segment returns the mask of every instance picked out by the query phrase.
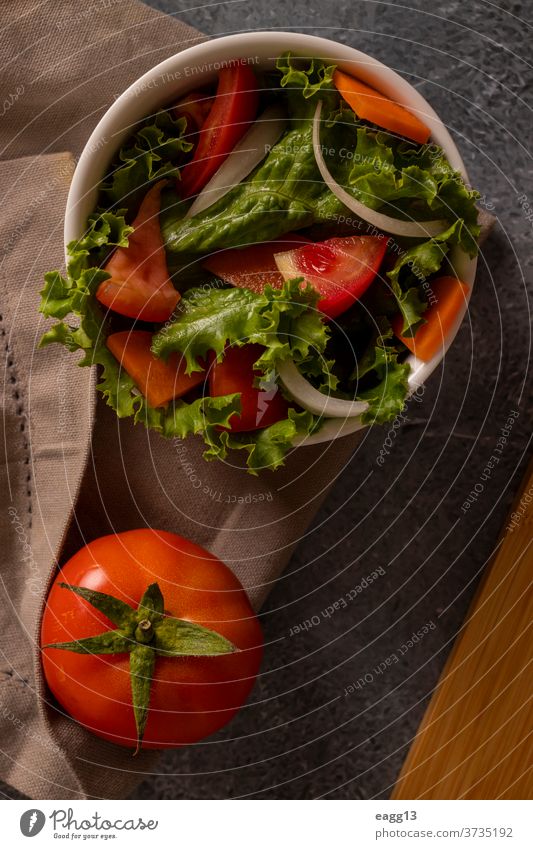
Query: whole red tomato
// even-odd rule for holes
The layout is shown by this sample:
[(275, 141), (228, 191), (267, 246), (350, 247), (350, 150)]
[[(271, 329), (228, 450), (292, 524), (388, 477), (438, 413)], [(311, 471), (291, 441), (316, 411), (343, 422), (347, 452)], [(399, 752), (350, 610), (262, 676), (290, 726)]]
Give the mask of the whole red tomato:
[[(135, 747), (140, 737), (132, 696), (131, 646), (142, 655), (153, 655), (153, 668), (142, 748), (167, 748), (193, 743), (213, 733), (231, 719), (249, 695), (259, 669), (263, 644), (260, 626), (240, 583), (226, 565), (202, 548), (177, 534), (146, 528), (98, 538), (83, 548), (64, 565), (52, 585), (43, 615), (41, 637), (43, 669), (49, 688), (63, 708), (81, 724), (100, 737), (122, 745)], [(84, 639), (117, 630), (117, 615), (113, 622), (78, 593), (96, 591), (117, 598), (121, 616), (130, 606), (134, 620), (127, 651), (106, 654), (78, 653)], [(175, 646), (187, 653), (192, 645), (187, 634), (188, 622), (203, 626), (199, 637), (233, 643), (231, 653), (206, 656), (170, 656), (154, 651), (156, 636), (161, 623), (170, 628), (185, 628), (183, 640), (180, 631), (172, 631)], [(162, 614), (138, 613), (137, 608), (148, 587), (156, 584), (160, 593)], [(78, 650), (45, 647), (52, 643), (69, 643)], [(146, 679), (141, 673), (135, 680), (141, 688)], [(77, 592), (69, 587), (86, 588)]]

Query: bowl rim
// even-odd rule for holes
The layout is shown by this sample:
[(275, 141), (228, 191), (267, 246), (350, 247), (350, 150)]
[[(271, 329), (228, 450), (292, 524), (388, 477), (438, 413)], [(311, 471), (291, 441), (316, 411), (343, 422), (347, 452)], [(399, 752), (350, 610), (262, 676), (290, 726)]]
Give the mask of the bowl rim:
[[(468, 174), (456, 145), (439, 116), (417, 89), (390, 67), (360, 50), (323, 37), (288, 31), (266, 31), (240, 33), (211, 38), (176, 53), (154, 66), (130, 84), (105, 112), (89, 137), (78, 160), (68, 195), (65, 214), (64, 235), (65, 256), (68, 243), (78, 238), (85, 229), (88, 215), (94, 208), (98, 185), (113, 156), (135, 125), (147, 115), (190, 90), (202, 76), (202, 84), (215, 76), (219, 63), (240, 57), (256, 61), (258, 65), (272, 64), (281, 53), (289, 49), (297, 55), (331, 60), (340, 67), (418, 114), (431, 129), (431, 141), (442, 147), (450, 164), (468, 182)], [(442, 361), (453, 341), (466, 313), (475, 278), (477, 259), (468, 257), (462, 250), (454, 249), (450, 254), (450, 263), (457, 276), (469, 286), (469, 294), (441, 350), (428, 362), (423, 362), (412, 355), (408, 358), (411, 368), (409, 383), (410, 393), (418, 390)], [(326, 442), (352, 433), (366, 426), (355, 418), (328, 418), (316, 433), (295, 441), (294, 445)], [(124, 126), (126, 115), (130, 125)], [(196, 69), (185, 74), (187, 68)]]

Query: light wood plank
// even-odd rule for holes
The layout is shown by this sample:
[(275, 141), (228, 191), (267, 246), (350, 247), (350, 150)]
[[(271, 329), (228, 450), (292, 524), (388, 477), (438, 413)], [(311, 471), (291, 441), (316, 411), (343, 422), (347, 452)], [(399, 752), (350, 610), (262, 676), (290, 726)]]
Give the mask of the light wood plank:
[(533, 799), (533, 718), (532, 714), (533, 628), (533, 463), (531, 463), (507, 521), (495, 555), (474, 600), (400, 774), (392, 799)]

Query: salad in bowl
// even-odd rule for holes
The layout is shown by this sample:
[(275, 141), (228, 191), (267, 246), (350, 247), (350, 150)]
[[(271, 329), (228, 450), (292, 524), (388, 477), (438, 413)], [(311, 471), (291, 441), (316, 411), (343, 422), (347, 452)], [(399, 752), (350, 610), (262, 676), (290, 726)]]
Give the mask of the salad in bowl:
[(414, 389), (442, 357), (464, 313), (472, 281), (479, 230), (475, 193), (435, 139), (426, 116), (387, 97), (343, 64), (287, 50), (266, 63), (236, 54), (220, 61), (215, 76), (189, 76), (188, 90), (131, 126), (92, 194), (92, 207), (82, 232), (68, 242), (66, 273), (48, 272), (42, 294), (41, 313), (58, 321), (43, 335), (41, 345), (60, 343), (83, 354), (79, 365), (100, 367), (99, 389), (116, 413), (170, 437), (203, 436), (206, 459), (225, 459), (230, 450), (244, 451), (249, 472), (278, 468), (293, 445), (321, 440), (395, 418)]

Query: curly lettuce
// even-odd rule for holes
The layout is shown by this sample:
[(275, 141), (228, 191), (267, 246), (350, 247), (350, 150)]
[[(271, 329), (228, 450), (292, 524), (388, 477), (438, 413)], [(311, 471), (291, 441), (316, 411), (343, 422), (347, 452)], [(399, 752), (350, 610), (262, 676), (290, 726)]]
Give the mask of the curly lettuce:
[(102, 205), (107, 208), (124, 207), (129, 211), (137, 207), (140, 193), (147, 191), (149, 184), (164, 178), (174, 177), (179, 179), (179, 167), (185, 154), (192, 150), (192, 143), (186, 139), (187, 120), (184, 116), (175, 120), (167, 110), (161, 110), (142, 124), (120, 150), (100, 188)]
[(467, 186), (460, 174), (451, 167), (442, 149), (436, 144), (416, 145), (360, 120), (339, 95), (333, 81), (335, 66), (315, 59), (303, 60), (286, 53), (277, 60), (277, 68), (282, 74), (280, 85), (285, 91), (292, 123), (299, 119), (305, 121), (312, 118), (319, 98), (323, 103), (322, 113), (326, 116), (323, 151), (340, 183), (365, 205), (395, 217), (442, 218), (454, 225), (459, 219), (463, 225), (448, 233), (449, 244), (458, 244), (471, 256), (477, 255), (477, 240), (480, 230), (476, 205), (479, 193)]
[(357, 390), (357, 399), (368, 403), (368, 409), (361, 417), (365, 424), (382, 424), (394, 418), (403, 410), (408, 392), (408, 379), (410, 367), (406, 362), (398, 362), (398, 350), (395, 344), (392, 331), (388, 323), (382, 322), (382, 326), (375, 331), (373, 340), (358, 363), (352, 378), (360, 386), (365, 383), (365, 377), (371, 386)]
[(423, 315), (428, 305), (425, 293), (430, 288), (429, 277), (440, 269), (452, 244), (460, 237), (460, 233), (464, 228), (464, 221), (458, 220), (441, 234), (424, 242), (419, 243), (401, 252), (394, 266), (386, 275), (397, 304), (403, 318), (402, 335), (413, 336), (424, 319)]
[(251, 343), (263, 346), (264, 350), (254, 367), (268, 379), (274, 375), (279, 362), (291, 358), (299, 365), (317, 361), (324, 352), (329, 338), (329, 330), (316, 306), (320, 296), (310, 285), (304, 286), (301, 278), (285, 282), (281, 290), (268, 286), (261, 295), (244, 288), (192, 288), (185, 293), (180, 302), (174, 318), (153, 336), (152, 350), (155, 355), (166, 359), (173, 352), (179, 352), (185, 357), (187, 373), (204, 370), (199, 362), (211, 351), (220, 361), (227, 345), (240, 346)]
[(340, 97), (334, 85), (333, 78), (336, 66), (315, 58), (305, 59), (294, 56), (291, 52), (286, 52), (277, 59), (276, 66), (281, 75), (279, 85), (284, 91), (291, 123), (312, 119), (318, 99), (322, 100), (324, 104), (324, 112), (333, 111), (339, 104)]

